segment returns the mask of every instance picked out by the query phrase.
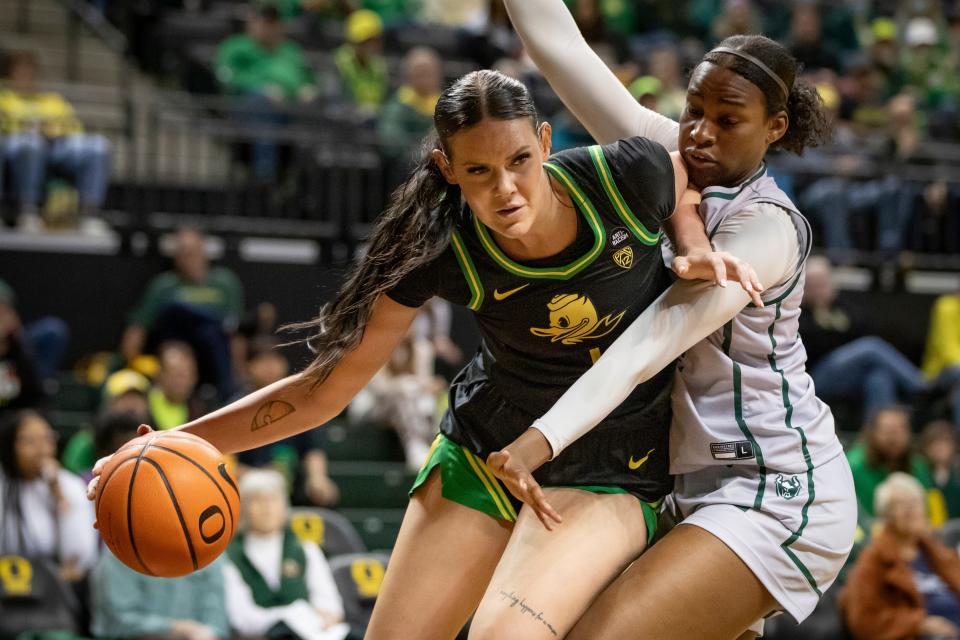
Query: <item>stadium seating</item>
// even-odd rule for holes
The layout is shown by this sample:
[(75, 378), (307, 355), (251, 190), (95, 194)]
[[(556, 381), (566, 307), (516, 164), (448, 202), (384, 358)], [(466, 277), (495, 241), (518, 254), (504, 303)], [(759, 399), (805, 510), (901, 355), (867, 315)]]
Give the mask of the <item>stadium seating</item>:
[(328, 509), (298, 507), (291, 510), (289, 519), (291, 527), (296, 535), (303, 541), (317, 544), (328, 558), (346, 554), (365, 552), (366, 548), (362, 539), (348, 519), (339, 513)]
[(54, 631), (80, 633), (80, 606), (70, 586), (60, 578), (56, 567), (47, 560), (20, 556), (0, 556), (0, 640), (11, 640), (23, 632)]
[(352, 634), (358, 633), (360, 638), (369, 621), (373, 606), (380, 589), (389, 558), (387, 553), (359, 553), (335, 557), (330, 560), (330, 566), (336, 583), (344, 602), (345, 621), (351, 626)]

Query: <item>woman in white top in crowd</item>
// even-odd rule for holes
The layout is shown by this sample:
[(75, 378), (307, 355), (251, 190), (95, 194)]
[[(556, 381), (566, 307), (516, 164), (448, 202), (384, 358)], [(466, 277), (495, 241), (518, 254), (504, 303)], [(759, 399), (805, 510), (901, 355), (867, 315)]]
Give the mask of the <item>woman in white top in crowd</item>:
[(85, 483), (76, 475), (61, 468), (57, 460), (56, 435), (48, 422), (39, 414), (29, 409), (5, 415), (0, 423), (0, 553), (47, 558), (56, 563), (63, 578), (69, 581), (81, 580), (96, 562), (98, 549), (93, 506), (86, 498)]
[(234, 630), (242, 636), (263, 636), (283, 625), (282, 633), (306, 640), (342, 640), (350, 629), (343, 622), (343, 604), (324, 554), (315, 543), (298, 540), (287, 525), (289, 504), (286, 484), (282, 473), (272, 470), (249, 470), (240, 478), (241, 516), (240, 534), (233, 540), (227, 552), (230, 562), (224, 566), (229, 621)]

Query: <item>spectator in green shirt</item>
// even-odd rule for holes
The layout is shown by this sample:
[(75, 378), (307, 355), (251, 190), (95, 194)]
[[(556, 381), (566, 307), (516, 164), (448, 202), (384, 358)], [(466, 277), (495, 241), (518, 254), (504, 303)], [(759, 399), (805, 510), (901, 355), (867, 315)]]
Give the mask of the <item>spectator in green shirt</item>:
[(150, 387), (150, 380), (139, 372), (129, 369), (122, 369), (111, 374), (106, 380), (103, 387), (103, 399), (99, 414), (93, 426), (79, 430), (66, 442), (61, 455), (61, 462), (65, 468), (79, 475), (87, 482), (92, 478), (92, 468), (96, 461), (118, 449), (125, 442), (135, 437), (137, 428), (141, 424), (157, 424), (150, 414), (147, 393)]
[(904, 52), (903, 65), (906, 85), (916, 96), (921, 107), (928, 109), (935, 109), (955, 106), (960, 95), (960, 84), (957, 69), (948, 52), (941, 44), (941, 37), (936, 24), (932, 19), (925, 17), (915, 17), (907, 25), (904, 37), (906, 48)]
[(243, 290), (237, 277), (226, 267), (211, 267), (207, 258), (202, 234), (195, 230), (181, 229), (177, 234), (173, 270), (158, 275), (149, 283), (140, 301), (131, 313), (129, 325), (124, 335), (121, 348), (123, 357), (129, 362), (143, 353), (149, 345), (158, 345), (167, 340), (181, 340), (192, 347), (197, 358), (201, 381), (214, 383), (222, 398), (229, 397), (234, 387), (229, 341), (236, 328), (243, 309)]
[[(216, 55), (216, 74), (224, 93), (243, 97), (246, 102), (241, 118), (255, 126), (276, 125), (289, 121), (289, 109), (294, 106), (309, 103), (316, 99), (318, 94), (313, 74), (299, 45), (286, 37), (278, 8), (272, 5), (264, 5), (251, 13), (248, 19), (246, 33), (232, 36), (219, 45)], [(276, 143), (269, 140), (257, 140), (253, 146), (253, 173), (258, 179), (271, 180), (275, 177), (278, 164)]]
[(347, 42), (335, 51), (334, 60), (339, 74), (345, 97), (363, 112), (373, 115), (379, 112), (387, 96), (388, 84), (387, 66), (382, 54), (383, 21), (376, 12), (368, 10), (357, 10), (350, 15), (346, 23), (346, 36)]
[(932, 483), (939, 491), (943, 498), (942, 508), (943, 512), (938, 519), (944, 520), (960, 518), (960, 472), (957, 467), (957, 438), (954, 425), (947, 421), (942, 420), (929, 423), (923, 430), (920, 437), (920, 450), (929, 467)]
[(157, 350), (160, 369), (148, 395), (149, 410), (154, 419), (153, 425), (160, 431), (178, 427), (206, 413), (203, 403), (195, 394), (197, 383), (197, 363), (190, 345), (182, 342), (169, 341), (160, 345)]
[(399, 184), (409, 172), (410, 162), (419, 149), (421, 141), (433, 129), (433, 115), (441, 91), (442, 71), (440, 58), (434, 50), (427, 47), (417, 47), (409, 51), (402, 61), (403, 83), (388, 101), (378, 122), (378, 130), (383, 154), (391, 168), (391, 184)]
[(929, 468), (923, 458), (912, 453), (910, 419), (908, 410), (898, 406), (891, 406), (878, 411), (862, 432), (862, 441), (846, 452), (853, 476), (857, 497), (862, 513), (871, 517), (875, 516), (874, 495), (877, 486), (892, 472), (901, 471), (914, 476), (925, 488), (930, 489), (932, 485)]

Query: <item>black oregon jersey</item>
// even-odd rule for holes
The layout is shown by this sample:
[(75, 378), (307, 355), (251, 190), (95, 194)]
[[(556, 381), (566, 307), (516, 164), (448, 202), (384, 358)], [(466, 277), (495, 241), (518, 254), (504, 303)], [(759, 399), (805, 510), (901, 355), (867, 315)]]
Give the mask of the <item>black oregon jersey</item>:
[[(546, 259), (520, 262), (510, 258), (498, 246), (491, 232), (467, 209), (452, 236), (450, 247), (435, 260), (408, 275), (389, 295), (399, 303), (417, 307), (435, 294), (474, 310), (483, 339), (476, 355), (454, 380), (450, 392), (450, 408), (441, 425), (441, 432), (483, 458), (510, 443), (551, 407), (568, 388), (671, 282), (660, 252), (661, 224), (674, 210), (675, 194), (672, 161), (663, 146), (643, 138), (629, 138), (610, 145), (568, 150), (552, 156), (543, 166), (571, 197), (579, 213), (577, 239), (561, 253)], [(671, 490), (668, 472), (668, 431), (671, 417), (670, 394), (673, 372), (672, 365), (639, 387), (599, 425), (535, 474), (544, 486), (619, 486), (647, 500), (657, 500)]]

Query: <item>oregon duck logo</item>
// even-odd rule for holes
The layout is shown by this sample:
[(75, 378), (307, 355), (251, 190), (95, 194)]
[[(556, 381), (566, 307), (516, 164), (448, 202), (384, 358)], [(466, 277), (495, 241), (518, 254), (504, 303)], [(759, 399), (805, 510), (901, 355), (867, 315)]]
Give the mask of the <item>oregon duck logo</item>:
[(615, 329), (625, 312), (622, 311), (616, 315), (609, 314), (599, 319), (596, 309), (588, 297), (576, 294), (561, 294), (553, 297), (548, 305), (550, 326), (546, 328), (530, 328), (531, 333), (540, 337), (549, 337), (551, 342), (559, 341), (565, 345), (575, 345), (587, 339), (596, 339), (606, 335)]
[(624, 269), (628, 270), (633, 266), (634, 254), (632, 246), (627, 246), (613, 253), (612, 258), (613, 262), (618, 266)]
[(776, 491), (779, 496), (787, 500), (794, 498), (800, 493), (802, 486), (799, 478), (795, 475), (789, 478), (784, 478), (783, 474), (778, 474), (776, 481)]

